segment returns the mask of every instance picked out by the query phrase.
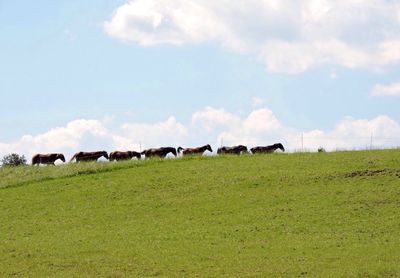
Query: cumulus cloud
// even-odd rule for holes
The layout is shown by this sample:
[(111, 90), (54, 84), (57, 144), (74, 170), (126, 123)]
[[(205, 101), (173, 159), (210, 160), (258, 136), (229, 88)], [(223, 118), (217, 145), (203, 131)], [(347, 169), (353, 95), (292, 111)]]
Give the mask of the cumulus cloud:
[(15, 152), (22, 153), (28, 156), (32, 156), (34, 153), (43, 152), (59, 152), (76, 149), (85, 141), (91, 141), (95, 142), (104, 141), (107, 137), (108, 131), (100, 121), (79, 119), (69, 123), (64, 127), (54, 128), (43, 134), (34, 136), (32, 135), (24, 135), (17, 141), (10, 143), (0, 143), (0, 154), (3, 155)]
[(225, 111), (225, 109), (221, 108), (206, 107), (205, 109), (195, 112), (192, 117), (192, 123), (201, 127), (208, 131), (212, 131), (214, 129), (218, 127), (233, 126), (237, 126), (240, 122), (240, 118), (232, 113)]
[(387, 85), (375, 85), (371, 93), (371, 96), (382, 97), (380, 96), (385, 96), (400, 97), (400, 82), (396, 83), (395, 83)]
[(252, 111), (250, 114), (245, 117), (241, 118), (239, 124), (234, 126), (227, 126), (218, 136), (218, 141), (222, 142), (226, 145), (234, 145), (238, 144), (253, 145), (265, 145), (272, 144), (276, 142), (281, 142), (287, 145), (291, 144), (291, 140), (299, 133), (294, 129), (283, 125), (277, 118), (272, 111), (266, 108), (261, 108)]
[(12, 153), (18, 153), (23, 154), (29, 157), (36, 153), (45, 153), (60, 152), (70, 156), (77, 151), (114, 150), (139, 150), (140, 147), (156, 147), (164, 144), (173, 143), (187, 135), (187, 128), (177, 121), (173, 116), (163, 122), (153, 123), (129, 123), (123, 124), (116, 130), (111, 130), (106, 127), (107, 119), (103, 121), (95, 120), (76, 120), (69, 123), (64, 127), (60, 127), (52, 129), (45, 133), (38, 135), (24, 135), (20, 139), (10, 143), (0, 143), (0, 156)]
[(303, 150), (316, 151), (321, 146), (328, 150), (355, 149), (363, 149), (373, 147), (395, 147), (400, 145), (400, 124), (387, 116), (382, 115), (371, 119), (356, 119), (347, 117), (340, 121), (333, 129), (327, 130), (316, 129), (307, 131), (303, 131), (297, 128), (288, 126), (281, 122), (269, 108), (259, 108), (252, 111), (246, 116), (242, 117), (226, 111), (222, 109), (208, 107), (193, 114), (192, 123), (195, 127), (202, 128), (209, 127), (215, 138), (215, 144), (233, 145), (242, 144), (251, 146), (260, 145), (266, 145), (280, 142), (284, 144), (289, 151)]
[(392, 147), (400, 145), (400, 124), (387, 116), (382, 115), (371, 119), (356, 119), (349, 117), (344, 119), (331, 131), (314, 130), (304, 133), (305, 148), (314, 148), (319, 145), (329, 150), (344, 149), (360, 149), (373, 147)]
[(214, 1), (210, 0), (130, 0), (116, 9), (110, 19), (104, 23), (104, 29), (107, 34), (120, 40), (134, 42), (144, 46), (163, 44), (185, 45), (211, 42), (233, 51), (255, 55), (264, 63), (269, 71), (283, 73), (299, 73), (323, 64), (333, 64), (351, 68), (368, 68), (377, 69), (400, 62), (400, 4), (396, 1), (378, 0), (374, 1), (356, 0), (303, 0), (299, 1), (283, 0)]
[(288, 133), (289, 129), (284, 127), (276, 117), (272, 111), (266, 108), (261, 108), (253, 110), (250, 114), (245, 117), (228, 112), (222, 108), (207, 107), (194, 113), (192, 117), (192, 126), (194, 130), (203, 130), (213, 134), (215, 143), (219, 145), (222, 142), (229, 145), (242, 144), (261, 144), (274, 139), (282, 138), (284, 133)]
[(118, 138), (114, 137), (117, 147), (126, 149), (130, 146), (134, 146), (140, 144), (144, 147), (159, 147), (173, 145), (180, 141), (188, 135), (188, 131), (186, 127), (181, 123), (177, 122), (176, 118), (171, 116), (165, 121), (152, 124), (136, 123), (131, 123), (123, 124), (121, 130), (121, 136)]
[(0, 155), (16, 152), (30, 157), (35, 153), (61, 152), (69, 156), (80, 150), (137, 150), (145, 148), (163, 146), (197, 146), (209, 143), (213, 145), (214, 149), (222, 143), (226, 145), (244, 144), (250, 147), (258, 145), (267, 145), (279, 142), (283, 143), (286, 149), (290, 151), (303, 150), (315, 151), (321, 146), (327, 150), (350, 149), (363, 149), (371, 147), (393, 147), (400, 146), (400, 124), (386, 115), (381, 115), (371, 119), (355, 119), (347, 116), (331, 129), (325, 130), (317, 129), (305, 131), (286, 125), (268, 108), (258, 108), (253, 110), (247, 115), (243, 116), (227, 111), (222, 108), (207, 107), (193, 113), (191, 122), (186, 124), (180, 123), (172, 116), (163, 121), (152, 123), (123, 123), (114, 130), (107, 129), (105, 121), (91, 120), (78, 120), (70, 122), (64, 127), (54, 128), (43, 134), (37, 135), (26, 135), (12, 143), (0, 143)]

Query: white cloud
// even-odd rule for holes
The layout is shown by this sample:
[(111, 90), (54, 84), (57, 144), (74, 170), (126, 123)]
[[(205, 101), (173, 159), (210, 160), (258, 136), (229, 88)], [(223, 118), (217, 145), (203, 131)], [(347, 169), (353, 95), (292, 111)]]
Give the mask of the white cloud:
[(198, 125), (208, 131), (211, 131), (217, 127), (234, 126), (238, 125), (240, 122), (240, 118), (237, 116), (224, 110), (223, 108), (219, 108), (219, 109), (211, 107), (206, 107), (205, 109), (195, 112), (192, 117), (192, 122), (194, 125)]
[(217, 135), (216, 143), (219, 144), (222, 142), (226, 145), (233, 145), (242, 144), (251, 146), (272, 144), (276, 142), (281, 142), (288, 146), (292, 137), (299, 133), (295, 129), (284, 126), (277, 118), (272, 111), (266, 108), (259, 108), (252, 111), (245, 117), (235, 116), (235, 125), (225, 125), (222, 129), (214, 130)]
[(223, 28), (216, 19), (211, 10), (201, 4), (194, 1), (179, 0), (171, 1), (160, 0), (162, 1), (130, 1), (115, 10), (112, 20), (104, 23), (104, 27), (107, 33), (124, 41), (135, 41), (142, 45), (151, 45), (163, 43), (176, 44), (178, 45), (189, 42), (201, 42), (218, 36), (218, 33), (223, 33), (226, 31), (218, 29)]
[(120, 40), (134, 42), (144, 46), (163, 44), (179, 45), (212, 42), (233, 51), (251, 54), (259, 58), (271, 72), (288, 73), (300, 73), (323, 64), (333, 64), (351, 68), (362, 68), (377, 69), (400, 62), (400, 4), (395, 1), (377, 0), (373, 1), (359, 0), (302, 0), (298, 1), (282, 0), (215, 1), (211, 0), (131, 0), (116, 9), (111, 18), (103, 24), (107, 34)]
[(353, 48), (344, 42), (337, 40), (333, 40), (306, 42), (291, 42), (276, 40), (267, 42), (261, 52), (261, 56), (269, 70), (273, 72), (300, 73), (305, 71), (313, 67), (324, 64), (338, 64), (349, 68), (362, 67), (376, 67), (370, 54)]
[(129, 123), (121, 125), (117, 131), (107, 129), (105, 126), (109, 117), (106, 117), (105, 121), (91, 120), (76, 120), (69, 123), (64, 127), (55, 128), (43, 134), (37, 135), (25, 135), (15, 142), (7, 143), (0, 143), (0, 157), (10, 153), (19, 153), (29, 157), (36, 153), (44, 153), (61, 152), (68, 156), (72, 156), (76, 151), (117, 150), (139, 150), (140, 147), (153, 147), (160, 146), (164, 144), (172, 144), (188, 135), (186, 127), (176, 121), (175, 117), (170, 117), (164, 122), (144, 124), (145, 123)]
[[(136, 146), (140, 143), (144, 148), (153, 147), (157, 147), (173, 145), (180, 141), (188, 135), (188, 131), (186, 127), (181, 123), (177, 122), (176, 118), (171, 116), (166, 121), (153, 124), (135, 123), (122, 124), (121, 138), (116, 138), (117, 148), (127, 148), (128, 142)], [(125, 138), (129, 138), (128, 140)]]
[[(371, 134), (372, 136), (372, 147), (394, 147), (400, 145), (400, 124), (388, 117), (383, 115), (372, 119), (356, 119), (347, 117), (341, 121), (331, 130), (324, 130), (316, 129), (304, 132), (299, 129), (284, 125), (274, 114), (271, 110), (264, 108), (256, 109), (249, 113), (245, 118), (228, 112), (222, 109), (215, 109), (211, 107), (206, 108), (193, 114), (192, 123), (196, 128), (209, 127), (214, 136), (214, 142), (218, 147), (222, 141), (224, 145), (233, 145), (242, 144), (250, 146), (272, 144), (280, 141), (289, 150), (300, 150), (303, 148), (306, 150), (316, 151), (318, 147), (323, 146), (326, 150), (349, 149), (362, 149), (369, 148), (371, 144)], [(225, 123), (222, 125), (212, 125), (212, 123)]]
[(10, 143), (0, 143), (0, 154), (3, 155), (14, 152), (19, 152), (31, 157), (34, 153), (41, 152), (58, 152), (77, 149), (83, 141), (91, 141), (94, 137), (97, 142), (106, 138), (108, 133), (107, 129), (103, 126), (101, 122), (96, 120), (87, 120), (79, 119), (81, 120), (76, 120), (69, 123), (64, 127), (60, 127), (52, 129), (45, 133), (36, 136), (30, 135), (23, 135), (18, 141)]
[(399, 83), (395, 83), (388, 85), (376, 85), (373, 89), (371, 93), (372, 96), (389, 96), (400, 97), (400, 81)]
[(300, 129), (288, 126), (281, 122), (272, 111), (266, 108), (257, 108), (244, 117), (220, 108), (207, 107), (193, 113), (191, 123), (185, 125), (177, 121), (175, 117), (170, 117), (164, 121), (153, 123), (126, 123), (121, 125), (115, 130), (106, 129), (105, 122), (94, 120), (78, 120), (70, 122), (64, 127), (55, 128), (43, 134), (34, 136), (30, 135), (22, 136), (19, 140), (9, 143), (0, 143), (0, 156), (14, 152), (26, 155), (29, 159), (34, 153), (61, 152), (70, 157), (74, 152), (82, 150), (137, 150), (151, 147), (164, 146), (197, 146), (209, 143), (213, 145), (215, 149), (222, 141), (224, 145), (246, 144), (250, 147), (258, 145), (267, 145), (280, 142), (290, 151), (302, 149), (302, 137), (304, 149), (314, 151), (321, 146), (328, 150), (345, 149), (361, 149), (370, 148), (372, 134), (372, 147), (391, 147), (400, 146), (400, 124), (387, 116), (382, 115), (371, 119), (356, 119), (349, 117), (343, 119), (331, 130), (316, 129), (303, 132)]
[(366, 148), (373, 147), (391, 147), (400, 145), (400, 125), (392, 119), (386, 116), (379, 116), (370, 120), (366, 119), (355, 119), (348, 117), (339, 123), (333, 130), (329, 131), (314, 130), (309, 132), (304, 133), (305, 148), (313, 148), (318, 145), (330, 150), (341, 149), (353, 149)]
[(243, 125), (243, 127), (247, 130), (251, 132), (259, 133), (260, 132), (268, 132), (268, 131), (280, 129), (282, 127), (280, 122), (279, 121), (275, 116), (271, 110), (264, 108), (263, 109), (259, 109), (251, 112), (248, 117), (244, 120)]

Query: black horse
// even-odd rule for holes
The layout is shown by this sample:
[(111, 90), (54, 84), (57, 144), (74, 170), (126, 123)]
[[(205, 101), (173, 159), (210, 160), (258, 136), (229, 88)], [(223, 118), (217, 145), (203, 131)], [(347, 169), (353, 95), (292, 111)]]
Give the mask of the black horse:
[(81, 152), (75, 153), (73, 157), (70, 159), (70, 163), (74, 158), (76, 161), (76, 162), (85, 161), (96, 161), (101, 157), (105, 157), (103, 158), (109, 159), (108, 153), (105, 151), (97, 151), (95, 152)]
[(279, 149), (284, 152), (285, 150), (284, 146), (280, 143), (278, 143), (268, 146), (258, 146), (250, 149), (253, 154), (260, 153), (271, 153), (278, 149)]
[(64, 162), (65, 162), (65, 158), (63, 154), (59, 153), (54, 153), (50, 154), (37, 154), (32, 157), (32, 165), (47, 164), (49, 164), (54, 165), (55, 161), (59, 159)]
[(177, 152), (175, 148), (171, 147), (163, 147), (159, 148), (152, 148), (144, 150), (141, 154), (146, 156), (146, 158), (154, 157), (158, 157), (165, 158), (168, 153), (172, 153), (175, 157), (177, 156)]
[(201, 147), (193, 148), (186, 148), (178, 147), (177, 151), (180, 152), (182, 152), (183, 155), (194, 155), (196, 154), (200, 155), (204, 153), (207, 150), (211, 152), (213, 151), (210, 145), (208, 144)]
[(110, 153), (109, 158), (110, 161), (117, 160), (117, 161), (122, 160), (129, 160), (135, 157), (139, 160), (141, 159), (141, 155), (139, 152), (131, 151), (121, 152), (123, 151), (115, 151)]
[(247, 147), (243, 145), (239, 145), (237, 146), (227, 147), (225, 146), (218, 149), (217, 152), (219, 154), (236, 154), (238, 155), (242, 153), (247, 153), (248, 151)]

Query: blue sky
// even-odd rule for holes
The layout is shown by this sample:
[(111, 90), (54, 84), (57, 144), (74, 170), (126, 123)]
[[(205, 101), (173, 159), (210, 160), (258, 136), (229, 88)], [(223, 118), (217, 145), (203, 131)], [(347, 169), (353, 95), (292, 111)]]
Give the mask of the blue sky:
[[(258, 0), (217, 2), (205, 0), (174, 1), (170, 0), (96, 1), (40, 1), (0, 0), (0, 91), (2, 108), (0, 112), (0, 154), (16, 151), (29, 155), (34, 152), (88, 149), (93, 141), (104, 143), (105, 149), (137, 148), (139, 142), (145, 145), (219, 143), (224, 136), (227, 143), (269, 144), (276, 140), (284, 141), (295, 149), (299, 144), (288, 139), (302, 132), (308, 133), (311, 148), (321, 145), (343, 147), (343, 141), (333, 142), (338, 137), (364, 137), (372, 131), (382, 138), (394, 138), (389, 145), (400, 145), (399, 111), (400, 97), (400, 5), (392, 1), (323, 1), (303, 0), (294, 5), (292, 1)], [(80, 137), (71, 143), (64, 135), (54, 135), (54, 141), (60, 136), (64, 138), (58, 149), (44, 140), (55, 129), (62, 133), (68, 131), (68, 124), (80, 120), (89, 122)], [(91, 120), (96, 121), (105, 130), (100, 137), (93, 129)], [(153, 128), (160, 131), (151, 135), (159, 139), (149, 138), (141, 131)], [(31, 136), (30, 147), (23, 146), (24, 136)], [(351, 147), (361, 147), (365, 144), (351, 143)], [(126, 126), (139, 130), (126, 132)], [(260, 116), (251, 123), (253, 113)], [(84, 139), (87, 132), (94, 140)]]

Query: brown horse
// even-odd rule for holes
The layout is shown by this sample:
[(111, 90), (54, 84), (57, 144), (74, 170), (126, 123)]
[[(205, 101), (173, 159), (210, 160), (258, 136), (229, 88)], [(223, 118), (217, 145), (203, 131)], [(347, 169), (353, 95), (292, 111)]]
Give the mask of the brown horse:
[(158, 157), (165, 158), (168, 153), (172, 153), (175, 157), (177, 156), (177, 152), (175, 148), (171, 147), (163, 147), (159, 148), (153, 148), (142, 151), (141, 154), (146, 156), (148, 158), (157, 156), (155, 157)]
[(247, 153), (248, 151), (247, 147), (243, 145), (237, 145), (239, 146), (225, 147), (218, 148), (217, 153), (220, 154), (236, 154), (238, 155), (242, 153)]
[(208, 144), (201, 147), (193, 148), (186, 148), (178, 147), (177, 151), (180, 152), (182, 152), (183, 155), (193, 155), (197, 154), (201, 155), (202, 154), (207, 150), (211, 152), (213, 151), (210, 145)]
[(96, 161), (101, 157), (105, 157), (103, 158), (109, 159), (108, 153), (105, 151), (97, 151), (95, 152), (81, 152), (75, 153), (73, 157), (70, 159), (70, 163), (74, 158), (76, 161), (76, 162), (85, 161)]
[(277, 143), (272, 145), (266, 146), (258, 146), (250, 149), (253, 154), (260, 153), (271, 153), (278, 149), (279, 149), (284, 152), (285, 150), (285, 149), (281, 143)]
[(65, 162), (65, 158), (63, 154), (59, 153), (53, 153), (51, 154), (37, 154), (32, 157), (32, 165), (47, 164), (55, 165), (55, 161), (59, 159), (64, 162)]
[(131, 151), (121, 152), (123, 151), (115, 151), (110, 153), (109, 158), (110, 161), (117, 160), (117, 161), (122, 160), (129, 160), (135, 157), (139, 160), (141, 159), (141, 155), (139, 152)]

